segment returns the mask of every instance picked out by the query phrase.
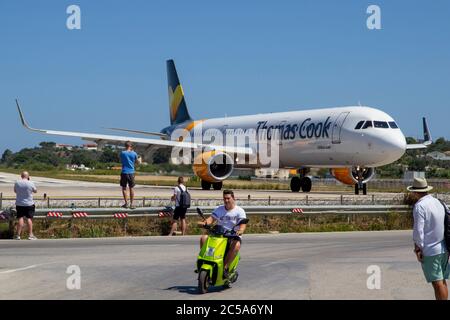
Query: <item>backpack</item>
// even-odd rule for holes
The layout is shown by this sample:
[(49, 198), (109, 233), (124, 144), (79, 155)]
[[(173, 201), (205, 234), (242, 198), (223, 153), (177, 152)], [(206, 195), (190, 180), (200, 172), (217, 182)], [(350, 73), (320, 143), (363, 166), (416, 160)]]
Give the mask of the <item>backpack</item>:
[(450, 210), (442, 200), (439, 200), (443, 206), (445, 211), (444, 226), (444, 239), (446, 247), (448, 252), (450, 252)]
[(189, 208), (191, 204), (191, 197), (188, 191), (186, 186), (186, 191), (182, 191), (184, 190), (179, 186), (178, 187), (181, 193), (180, 196), (179, 203), (179, 207), (184, 208)]

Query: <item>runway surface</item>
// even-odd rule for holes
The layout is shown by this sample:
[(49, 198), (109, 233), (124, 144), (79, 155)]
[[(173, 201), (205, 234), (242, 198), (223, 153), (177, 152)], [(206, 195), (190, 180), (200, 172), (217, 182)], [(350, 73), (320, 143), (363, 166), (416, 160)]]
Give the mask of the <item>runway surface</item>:
[[(44, 193), (51, 197), (99, 197), (114, 196), (121, 197), (121, 187), (117, 184), (76, 181), (36, 177), (32, 177), (38, 190), (36, 197), (42, 197)], [(285, 190), (235, 190), (236, 199), (247, 199), (249, 194), (253, 198), (267, 198), (270, 196), (277, 199), (305, 199), (306, 194), (301, 192), (295, 193)], [(138, 185), (134, 188), (136, 197), (155, 197), (160, 198), (164, 197), (169, 198), (173, 193), (173, 187), (167, 186), (158, 186)], [(18, 175), (0, 172), (0, 190), (6, 198), (15, 196), (13, 189), (14, 182), (20, 177)], [(209, 190), (205, 191), (198, 188), (189, 188), (190, 192), (193, 198), (214, 199), (220, 199), (222, 196), (222, 191)], [(307, 195), (316, 198), (335, 196), (337, 199), (343, 192), (318, 192), (314, 191)], [(377, 197), (390, 198), (398, 197), (398, 193), (376, 193)], [(348, 192), (344, 192), (346, 195), (353, 195), (353, 188), (348, 188)], [(361, 200), (364, 197), (371, 197), (371, 195), (365, 196), (354, 196)], [(176, 181), (176, 177), (174, 177), (174, 186)]]
[[(231, 299), (429, 299), (434, 299), (432, 288), (424, 280), (421, 269), (412, 251), (412, 231), (391, 231), (385, 232), (319, 233), (260, 235), (245, 235), (242, 250), (242, 259), (239, 267), (240, 277), (231, 289), (224, 290), (216, 289), (205, 295), (198, 295), (196, 275), (193, 271), (198, 251), (198, 236), (46, 240), (29, 241), (5, 240), (0, 241), (0, 299), (7, 299)], [(70, 265), (78, 265), (81, 271), (81, 290), (69, 290), (66, 286), (67, 279), (72, 275), (65, 273)], [(379, 266), (381, 273), (381, 288), (370, 290), (367, 286), (367, 268), (372, 265)]]

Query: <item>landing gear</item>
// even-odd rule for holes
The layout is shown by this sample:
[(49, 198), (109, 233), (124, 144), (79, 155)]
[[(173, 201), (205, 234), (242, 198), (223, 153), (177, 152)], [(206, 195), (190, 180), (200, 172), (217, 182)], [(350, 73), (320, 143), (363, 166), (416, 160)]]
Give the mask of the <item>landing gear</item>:
[[(364, 177), (367, 172), (368, 169), (360, 168), (359, 166), (357, 167), (356, 168), (356, 177), (355, 177), (358, 182), (355, 185), (355, 195), (359, 195), (359, 193), (362, 189), (363, 192), (363, 195), (367, 195), (367, 187), (366, 183), (363, 182), (365, 178)], [(373, 173), (373, 168), (372, 170), (372, 175)]]
[(290, 185), (291, 191), (294, 192), (299, 192), (301, 187), (301, 179), (299, 177), (295, 176), (291, 179)]
[(359, 194), (362, 189), (363, 195), (367, 195), (367, 184), (365, 183), (358, 183), (356, 184), (355, 185), (355, 195), (359, 195)]
[(211, 184), (213, 185), (213, 189), (216, 190), (221, 190), (223, 185), (223, 182), (219, 182)]
[(312, 182), (310, 178), (305, 176), (300, 177), (296, 176), (291, 179), (290, 187), (292, 192), (299, 192), (301, 188), (301, 190), (306, 193), (310, 192), (312, 187)]
[(307, 193), (311, 191), (312, 186), (312, 182), (310, 178), (308, 177), (304, 177), (300, 179), (301, 183), (301, 187), (303, 192)]
[(203, 180), (201, 180), (201, 184), (202, 190), (210, 190), (211, 187), (211, 183)]

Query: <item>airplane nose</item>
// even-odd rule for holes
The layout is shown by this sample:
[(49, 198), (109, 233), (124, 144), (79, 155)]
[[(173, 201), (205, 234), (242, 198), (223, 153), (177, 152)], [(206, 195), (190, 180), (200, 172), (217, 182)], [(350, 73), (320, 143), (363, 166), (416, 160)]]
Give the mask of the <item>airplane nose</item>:
[(406, 140), (402, 133), (395, 135), (388, 135), (382, 139), (382, 143), (383, 147), (381, 148), (382, 152), (386, 158), (386, 160), (389, 160), (389, 163), (396, 161), (402, 157), (406, 150)]

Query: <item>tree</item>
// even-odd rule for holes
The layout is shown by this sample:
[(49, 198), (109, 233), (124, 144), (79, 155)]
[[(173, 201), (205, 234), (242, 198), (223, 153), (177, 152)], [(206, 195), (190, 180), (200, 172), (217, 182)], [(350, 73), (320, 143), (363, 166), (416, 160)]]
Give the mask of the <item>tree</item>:
[(77, 151), (72, 154), (71, 161), (72, 164), (80, 165), (82, 164), (88, 167), (89, 167), (95, 164), (95, 160), (94, 160), (87, 155), (87, 153), (83, 152), (80, 150), (78, 151)]
[(116, 163), (120, 162), (118, 151), (113, 149), (110, 147), (105, 147), (99, 159), (100, 162), (105, 163)]
[(42, 142), (38, 144), (40, 145), (39, 146), (44, 149), (51, 149), (55, 148), (56, 144), (55, 142)]
[(409, 170), (414, 171), (424, 171), (426, 166), (427, 166), (427, 162), (425, 158), (414, 158), (409, 165)]
[(3, 154), (0, 161), (1, 163), (5, 163), (9, 161), (12, 157), (13, 156), (13, 152), (11, 151), (12, 150), (6, 149)]
[(153, 156), (153, 163), (156, 164), (169, 163), (169, 159), (171, 154), (171, 149), (169, 148), (160, 148), (156, 150)]
[(417, 142), (414, 138), (410, 137), (406, 137), (406, 140), (407, 144), (416, 144)]

